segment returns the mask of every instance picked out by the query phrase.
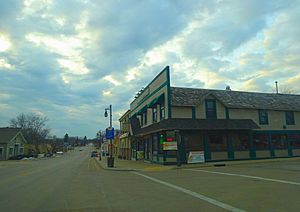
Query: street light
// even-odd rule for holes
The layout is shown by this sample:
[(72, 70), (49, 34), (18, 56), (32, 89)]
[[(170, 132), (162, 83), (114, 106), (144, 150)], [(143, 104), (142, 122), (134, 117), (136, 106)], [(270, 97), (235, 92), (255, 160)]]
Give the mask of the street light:
[[(110, 155), (108, 159), (107, 157), (107, 166), (110, 167), (114, 167), (114, 159), (112, 155), (112, 139), (108, 139), (110, 140)], [(110, 125), (109, 129), (112, 130), (112, 105), (110, 104), (109, 108), (105, 108), (105, 111), (104, 116), (107, 117), (108, 115), (107, 111), (109, 110), (110, 112)]]

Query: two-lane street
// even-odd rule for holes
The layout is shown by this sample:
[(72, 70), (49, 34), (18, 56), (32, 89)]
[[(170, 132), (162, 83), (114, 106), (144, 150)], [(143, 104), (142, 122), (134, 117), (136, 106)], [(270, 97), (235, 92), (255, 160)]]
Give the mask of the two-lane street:
[(137, 211), (259, 211), (277, 210), (279, 211), (299, 211), (300, 182), (299, 177), (299, 160), (295, 161), (253, 165), (238, 165), (230, 167), (210, 167), (199, 169), (189, 169), (154, 171), (111, 171), (105, 170), (97, 163), (96, 158), (90, 158), (91, 149), (87, 148), (83, 151), (76, 150), (59, 157), (29, 161), (8, 161), (0, 163), (0, 199), (1, 211)]

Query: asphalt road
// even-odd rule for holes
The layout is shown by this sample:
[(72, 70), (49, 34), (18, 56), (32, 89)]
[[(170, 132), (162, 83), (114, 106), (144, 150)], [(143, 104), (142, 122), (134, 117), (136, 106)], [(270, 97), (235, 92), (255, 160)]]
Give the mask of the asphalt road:
[(0, 211), (113, 211), (224, 211), (228, 210), (237, 211), (300, 211), (300, 161), (296, 161), (286, 164), (255, 164), (226, 167), (215, 167), (189, 170), (185, 169), (177, 170), (143, 172), (109, 171), (103, 170), (94, 159), (90, 157), (90, 149), (69, 153), (61, 157), (35, 161), (15, 162), (0, 162)]

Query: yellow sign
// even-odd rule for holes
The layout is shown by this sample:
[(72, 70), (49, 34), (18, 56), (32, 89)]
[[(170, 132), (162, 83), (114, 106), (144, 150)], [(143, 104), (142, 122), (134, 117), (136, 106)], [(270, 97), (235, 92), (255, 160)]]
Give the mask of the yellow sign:
[(177, 150), (177, 142), (163, 142), (163, 150)]

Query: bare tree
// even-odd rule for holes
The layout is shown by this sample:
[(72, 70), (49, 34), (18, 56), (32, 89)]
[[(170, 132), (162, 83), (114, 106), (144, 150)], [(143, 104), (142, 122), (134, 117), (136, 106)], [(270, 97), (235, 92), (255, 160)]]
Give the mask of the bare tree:
[(286, 94), (295, 94), (296, 93), (294, 89), (290, 87), (286, 86), (285, 86), (281, 88), (281, 93)]
[(47, 117), (43, 117), (35, 114), (26, 114), (22, 113), (17, 116), (17, 117), (10, 120), (10, 126), (12, 127), (21, 128), (22, 133), (27, 141), (28, 143), (33, 144), (35, 145), (37, 150), (38, 145), (42, 143), (47, 136), (49, 135), (50, 131), (50, 129), (46, 127), (46, 122), (48, 121)]

